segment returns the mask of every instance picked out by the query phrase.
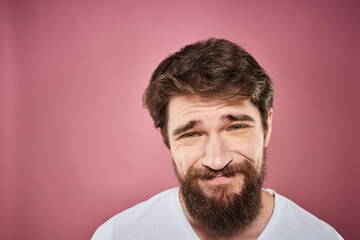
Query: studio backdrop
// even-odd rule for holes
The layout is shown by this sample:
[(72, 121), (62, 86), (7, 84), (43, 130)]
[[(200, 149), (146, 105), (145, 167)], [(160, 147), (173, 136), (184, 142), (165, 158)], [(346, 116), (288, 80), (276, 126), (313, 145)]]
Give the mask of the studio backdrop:
[(273, 121), (273, 131), (268, 152), (266, 186), (289, 198), (331, 225), (346, 239), (360, 239), (359, 217), (360, 119), (359, 107), (360, 81), (360, 5), (358, 1), (290, 1), (280, 0), (258, 1), (218, 0), (181, 1), (79, 0), (50, 1), (46, 0), (1, 0), (0, 5), (0, 239), (9, 240), (32, 239), (89, 239), (98, 226), (113, 215), (163, 190), (177, 185), (172, 163), (147, 111), (142, 106), (141, 98), (153, 71), (161, 60), (184, 45), (211, 37), (225, 38), (239, 44), (252, 54), (271, 77), (276, 87)]

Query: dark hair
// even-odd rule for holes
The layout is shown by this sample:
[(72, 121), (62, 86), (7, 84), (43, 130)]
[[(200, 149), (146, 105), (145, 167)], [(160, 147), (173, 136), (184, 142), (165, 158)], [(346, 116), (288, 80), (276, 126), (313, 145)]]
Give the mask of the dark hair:
[(143, 97), (144, 106), (148, 109), (153, 119), (156, 128), (160, 128), (163, 134), (164, 143), (169, 147), (167, 128), (167, 106), (171, 97), (182, 95), (194, 95), (202, 97), (220, 99), (230, 101), (234, 101), (248, 99), (259, 109), (262, 119), (264, 131), (267, 131), (267, 118), (269, 110), (272, 106), (273, 102), (274, 90), (273, 84), (269, 77), (252, 56), (239, 46), (225, 39), (216, 39), (212, 38), (207, 40), (194, 43), (186, 46), (179, 51), (171, 55), (161, 62), (152, 75), (149, 85), (145, 91)]

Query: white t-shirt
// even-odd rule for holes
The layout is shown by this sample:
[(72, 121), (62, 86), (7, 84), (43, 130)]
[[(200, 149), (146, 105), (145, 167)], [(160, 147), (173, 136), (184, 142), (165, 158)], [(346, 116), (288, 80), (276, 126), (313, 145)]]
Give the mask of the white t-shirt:
[[(189, 240), (199, 240), (199, 238), (193, 229), (185, 216), (179, 201), (179, 188), (173, 188), (160, 193), (154, 196), (148, 200), (139, 204), (116, 215), (99, 227), (93, 235), (92, 240), (117, 240), (121, 239), (132, 240), (170, 240), (174, 239)], [(267, 189), (267, 191), (275, 196), (275, 207), (269, 222), (264, 230), (258, 238), (258, 240), (272, 239), (277, 240), (315, 240), (324, 239), (328, 240), (343, 239), (332, 227), (300, 207), (288, 199), (276, 193), (272, 190)]]

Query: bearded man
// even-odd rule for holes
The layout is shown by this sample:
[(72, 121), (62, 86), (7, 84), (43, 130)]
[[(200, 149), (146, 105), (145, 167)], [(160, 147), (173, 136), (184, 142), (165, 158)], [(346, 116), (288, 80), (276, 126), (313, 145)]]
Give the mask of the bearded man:
[(210, 39), (188, 45), (164, 60), (153, 73), (150, 83), (143, 96), (144, 105), (148, 108), (156, 128), (160, 131), (165, 145), (174, 163), (174, 168), (181, 187), (165, 191), (115, 216), (98, 228), (92, 239), (167, 239), (287, 239), (343, 239), (340, 235), (329, 225), (303, 209), (288, 199), (269, 189), (262, 189), (265, 172), (266, 149), (269, 143), (272, 127), (274, 86), (269, 77), (252, 56), (239, 46), (225, 39)]

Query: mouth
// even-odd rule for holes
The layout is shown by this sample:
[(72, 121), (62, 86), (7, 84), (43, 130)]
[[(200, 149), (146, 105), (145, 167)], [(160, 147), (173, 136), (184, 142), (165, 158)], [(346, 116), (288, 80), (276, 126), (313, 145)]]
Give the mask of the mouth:
[(208, 179), (203, 179), (202, 181), (208, 184), (215, 185), (222, 185), (231, 183), (235, 178), (238, 174), (234, 174), (236, 175), (227, 176), (223, 175), (219, 175)]

